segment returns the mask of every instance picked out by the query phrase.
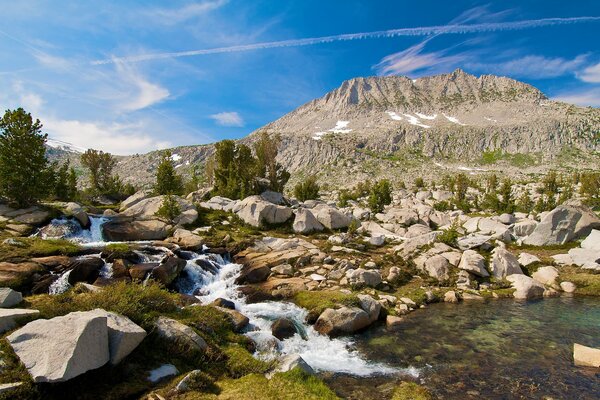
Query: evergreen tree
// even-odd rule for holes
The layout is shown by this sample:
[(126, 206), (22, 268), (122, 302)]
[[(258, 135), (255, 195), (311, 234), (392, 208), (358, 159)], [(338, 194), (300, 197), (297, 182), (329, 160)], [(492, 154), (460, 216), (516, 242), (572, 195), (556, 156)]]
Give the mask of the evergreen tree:
[(284, 169), (282, 165), (276, 162), (276, 158), (278, 153), (278, 148), (281, 142), (281, 139), (279, 135), (274, 135), (270, 137), (265, 131), (261, 132), (259, 140), (254, 145), (254, 151), (256, 155), (256, 169), (257, 177), (266, 178), (269, 182), (269, 189), (278, 192), (282, 192), (290, 177), (289, 172)]
[(77, 199), (78, 195), (77, 180), (77, 175), (75, 170), (72, 166), (69, 171), (68, 179), (67, 180), (68, 194), (68, 198), (72, 200), (73, 200)]
[(215, 145), (215, 152), (213, 166), (213, 190), (214, 194), (233, 199), (239, 199), (256, 193), (256, 159), (252, 156), (252, 152), (248, 146), (241, 144), (237, 145), (233, 140), (224, 140)]
[(171, 152), (165, 151), (163, 154), (157, 170), (155, 188), (155, 192), (160, 195), (166, 195), (181, 194), (183, 191), (183, 182), (181, 177), (176, 172), (173, 164)]
[(69, 174), (70, 164), (68, 160), (56, 169), (54, 187), (54, 194), (56, 199), (64, 201), (72, 200), (72, 195), (69, 184)]
[(390, 182), (386, 178), (375, 183), (372, 187), (368, 202), (370, 208), (373, 213), (379, 213), (384, 210), (384, 206), (390, 204), (392, 200), (391, 195), (392, 191)]
[(22, 107), (15, 110), (7, 110), (0, 122), (0, 194), (16, 205), (21, 207), (33, 204), (47, 195), (50, 189), (49, 184), (50, 170), (47, 162), (45, 145), (47, 138), (47, 134), (41, 134), (42, 126), (39, 120), (33, 121), (31, 114), (26, 112)]
[(320, 188), (318, 184), (315, 176), (310, 176), (303, 181), (297, 184), (294, 189), (294, 194), (296, 198), (300, 201), (313, 200), (319, 198), (319, 192)]
[(91, 190), (97, 194), (106, 194), (110, 192), (114, 192), (118, 182), (115, 179), (112, 175), (113, 170), (117, 160), (109, 153), (92, 149), (88, 149), (85, 153), (81, 155), (81, 162), (83, 166), (89, 169), (90, 175)]

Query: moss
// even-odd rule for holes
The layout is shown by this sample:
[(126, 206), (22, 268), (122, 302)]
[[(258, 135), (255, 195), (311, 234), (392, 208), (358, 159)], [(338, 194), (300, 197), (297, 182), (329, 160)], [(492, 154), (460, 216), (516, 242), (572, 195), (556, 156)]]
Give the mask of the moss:
[(427, 300), (426, 290), (421, 287), (424, 283), (422, 279), (415, 278), (411, 281), (403, 286), (399, 287), (394, 294), (397, 298), (404, 297), (410, 298), (418, 305), (426, 304)]
[(576, 286), (575, 294), (594, 296), (600, 296), (600, 274), (589, 273), (577, 267), (562, 267), (560, 270), (559, 281), (566, 281), (573, 282)]
[(65, 255), (70, 256), (80, 254), (82, 250), (77, 244), (65, 240), (53, 239), (43, 239), (35, 237), (36, 238), (22, 238), (14, 239), (22, 244), (18, 246), (0, 243), (0, 261), (20, 261), (36, 257), (40, 257), (58, 255)]
[(359, 306), (359, 301), (356, 295), (352, 294), (347, 294), (335, 291), (300, 291), (294, 295), (292, 301), (299, 306), (305, 308), (310, 312), (318, 315), (328, 308), (338, 308), (342, 305), (349, 306)]
[(493, 292), (494, 293), (500, 298), (512, 298), (514, 293), (516, 289), (510, 288), (502, 288), (500, 289), (494, 289)]
[(251, 374), (263, 374), (270, 370), (273, 366), (273, 363), (263, 361), (255, 358), (244, 348), (238, 345), (231, 345), (224, 348), (224, 353), (227, 357), (226, 365), (227, 373), (231, 378), (239, 378)]
[(396, 389), (393, 395), (392, 400), (432, 400), (436, 398), (425, 388), (413, 382), (402, 382)]

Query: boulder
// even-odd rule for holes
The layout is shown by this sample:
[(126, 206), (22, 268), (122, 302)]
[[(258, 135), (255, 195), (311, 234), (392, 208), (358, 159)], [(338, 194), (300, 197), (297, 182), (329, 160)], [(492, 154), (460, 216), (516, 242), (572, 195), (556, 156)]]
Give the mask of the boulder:
[(488, 271), (486, 270), (484, 257), (480, 255), (480, 254), (473, 250), (466, 250), (462, 255), (458, 268), (465, 271), (469, 272), (481, 277), (488, 277), (489, 275)]
[(296, 212), (296, 214), (293, 225), (293, 229), (295, 233), (306, 234), (323, 231), (324, 227), (317, 219), (309, 209), (299, 208)]
[(136, 221), (117, 220), (109, 221), (102, 226), (103, 236), (108, 241), (134, 241), (157, 240), (163, 240), (168, 236), (170, 225), (162, 221), (155, 219), (150, 220)]
[(82, 282), (93, 283), (98, 277), (100, 273), (100, 269), (105, 265), (104, 261), (98, 257), (88, 256), (90, 257), (83, 257), (75, 259), (70, 265), (71, 271), (68, 278), (68, 282), (71, 286), (78, 282)]
[[(156, 214), (161, 207), (163, 203), (165, 196), (157, 196), (144, 199), (131, 206), (122, 212), (120, 215), (133, 218), (137, 220), (153, 220), (157, 218)], [(173, 196), (180, 210), (180, 215), (176, 217), (173, 221), (176, 225), (183, 225), (192, 223), (197, 219), (198, 215), (196, 208), (192, 203), (178, 196)]]
[(563, 244), (589, 235), (593, 229), (600, 229), (600, 218), (592, 211), (588, 208), (583, 206), (569, 205), (560, 205), (545, 216), (530, 235), (525, 238), (523, 244), (539, 246)]
[(179, 374), (178, 369), (174, 365), (170, 364), (164, 364), (159, 367), (149, 371), (148, 377), (148, 381), (155, 383), (160, 381), (168, 377), (173, 376)]
[(227, 308), (217, 307), (221, 312), (225, 313), (232, 324), (234, 332), (241, 332), (249, 323), (249, 318), (234, 309)]
[(208, 345), (204, 339), (200, 336), (191, 328), (173, 319), (161, 316), (157, 320), (155, 324), (156, 332), (159, 336), (180, 346), (193, 350), (197, 350), (203, 352), (208, 349)]
[(43, 225), (45, 223), (50, 219), (50, 213), (37, 207), (29, 207), (31, 208), (16, 210), (14, 212), (6, 215), (12, 219), (15, 223), (37, 226)]
[(2, 333), (12, 329), (17, 326), (17, 321), (21, 318), (34, 316), (40, 313), (38, 310), (26, 309), (21, 309), (11, 308), (9, 309), (0, 309), (0, 333)]
[(511, 286), (516, 289), (513, 295), (515, 299), (530, 299), (539, 298), (543, 297), (545, 289), (544, 285), (532, 278), (522, 274), (512, 274), (505, 277), (510, 283), (511, 281)]
[(264, 200), (259, 196), (250, 196), (241, 201), (234, 207), (233, 211), (246, 223), (255, 227), (264, 227), (270, 225), (275, 225), (282, 224), (289, 220), (293, 214), (293, 212), (291, 208), (274, 204)]
[(34, 276), (38, 273), (44, 273), (46, 272), (45, 268), (38, 264), (33, 262), (17, 263), (19, 264), (4, 262), (0, 262), (0, 286), (5, 287), (9, 287), (17, 289), (31, 285)]
[(402, 317), (390, 315), (386, 315), (386, 327), (393, 330), (398, 329), (400, 328), (404, 319)]
[(424, 264), (424, 269), (430, 277), (437, 279), (439, 281), (444, 281), (449, 279), (449, 271), (450, 265), (447, 259), (441, 255), (434, 255), (426, 260)]
[(378, 271), (372, 270), (368, 270), (361, 268), (359, 268), (354, 270), (350, 270), (346, 273), (346, 277), (350, 285), (359, 286), (377, 287), (381, 283), (382, 279), (381, 275)]
[(585, 346), (575, 343), (573, 352), (574, 362), (576, 366), (580, 366), (593, 367), (600, 368), (600, 349)]
[(115, 365), (121, 361), (135, 349), (142, 341), (146, 336), (146, 331), (134, 323), (127, 317), (100, 309), (90, 311), (98, 315), (106, 317), (108, 330), (109, 355), (109, 360), (110, 364)]
[(218, 298), (212, 302), (212, 305), (218, 307), (229, 309), (231, 310), (235, 310), (235, 303), (232, 301), (222, 298)]
[(574, 293), (576, 290), (576, 286), (574, 283), (566, 281), (560, 283), (560, 288), (566, 293)]
[(381, 304), (373, 299), (372, 297), (368, 295), (361, 294), (357, 296), (359, 300), (361, 309), (366, 312), (368, 316), (371, 323), (372, 323), (378, 320), (380, 315), (381, 309)]
[(263, 192), (260, 195), (261, 198), (266, 201), (277, 205), (285, 205), (286, 201), (282, 193), (281, 193), (268, 190)]
[(512, 214), (506, 213), (504, 213), (497, 217), (497, 221), (501, 223), (506, 225), (510, 225), (516, 222), (516, 219), (514, 215)]
[(53, 318), (49, 320), (37, 320), (29, 323), (7, 337), (9, 343), (32, 377), (35, 382), (63, 382), (89, 371), (100, 367), (107, 363), (110, 357), (109, 350), (107, 318), (92, 312), (73, 312), (64, 316)]
[(18, 304), (22, 302), (23, 298), (21, 293), (9, 288), (2, 287), (4, 288), (0, 288), (0, 308), (8, 308), (13, 307)]
[(349, 226), (352, 220), (351, 217), (344, 214), (337, 209), (326, 204), (320, 204), (312, 209), (312, 212), (316, 218), (321, 224), (327, 228), (332, 230), (346, 228)]
[(208, 188), (204, 188), (194, 191), (190, 193), (186, 196), (186, 200), (190, 201), (193, 203), (200, 203), (208, 199), (208, 197), (213, 189), (212, 187)]
[(176, 244), (185, 250), (196, 251), (202, 249), (204, 243), (204, 239), (188, 230), (181, 228), (176, 229), (171, 238), (167, 239), (167, 242)]
[(332, 337), (347, 334), (351, 334), (370, 325), (371, 321), (368, 314), (360, 308), (344, 306), (338, 309), (334, 309), (328, 308), (321, 314), (314, 325), (314, 329), (320, 333)]
[(568, 255), (570, 258), (573, 264), (583, 267), (590, 267), (594, 268), (600, 266), (600, 251), (592, 249), (586, 248), (573, 248), (568, 251)]
[(266, 263), (261, 265), (245, 265), (239, 275), (236, 279), (236, 284), (249, 284), (262, 282), (266, 280), (269, 275), (271, 271), (270, 267)]
[(524, 237), (530, 235), (535, 229), (538, 224), (536, 221), (527, 219), (528, 220), (521, 221), (517, 223), (512, 227), (512, 231), (515, 236), (518, 237)]
[(493, 252), (493, 255), (491, 263), (491, 272), (494, 278), (499, 279), (505, 279), (508, 275), (519, 274), (523, 274), (519, 263), (516, 257), (512, 253), (508, 252), (505, 248), (501, 247), (496, 247)]
[(537, 281), (545, 285), (553, 287), (557, 285), (557, 280), (559, 275), (559, 271), (555, 267), (551, 266), (539, 267), (532, 275), (532, 278)]
[(519, 255), (518, 262), (523, 266), (528, 266), (534, 263), (542, 261), (536, 256), (528, 253), (523, 252)]
[(64, 211), (67, 216), (71, 216), (75, 218), (80, 223), (81, 227), (86, 228), (90, 227), (90, 220), (87, 213), (85, 211), (82, 206), (74, 202), (70, 202), (65, 205)]
[(271, 331), (273, 336), (280, 340), (284, 340), (293, 336), (297, 333), (297, 329), (294, 323), (291, 319), (285, 318), (280, 318), (275, 320), (271, 327)]
[(581, 248), (590, 250), (594, 250), (600, 253), (600, 230), (593, 229), (590, 233), (585, 240), (583, 240), (580, 246)]
[(152, 192), (149, 190), (141, 190), (121, 202), (121, 203), (119, 211), (122, 212), (131, 207), (146, 199), (150, 198)]
[(160, 282), (167, 286), (169, 285), (176, 279), (186, 266), (187, 262), (184, 260), (175, 256), (167, 256), (158, 266), (152, 270), (152, 276)]
[(311, 368), (301, 356), (297, 354), (290, 354), (280, 358), (279, 365), (275, 371), (276, 372), (285, 372), (290, 371), (296, 368), (300, 368), (303, 371), (308, 374), (314, 375), (315, 371)]
[(213, 210), (230, 211), (234, 206), (237, 202), (228, 198), (223, 197), (219, 196), (216, 196), (205, 202), (201, 202), (200, 205), (201, 207)]
[(454, 291), (449, 291), (445, 293), (444, 298), (444, 302), (451, 303), (457, 303), (459, 302), (459, 298), (456, 292)]

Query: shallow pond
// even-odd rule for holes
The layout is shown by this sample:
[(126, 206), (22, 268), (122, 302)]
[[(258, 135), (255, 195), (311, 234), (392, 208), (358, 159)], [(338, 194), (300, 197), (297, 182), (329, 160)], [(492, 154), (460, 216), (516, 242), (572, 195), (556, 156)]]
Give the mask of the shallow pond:
[[(356, 346), (369, 360), (400, 368), (417, 367), (420, 372), (419, 381), (442, 399), (539, 399), (543, 398), (564, 399), (600, 399), (600, 370), (593, 368), (582, 368), (573, 366), (572, 351), (574, 342), (600, 348), (600, 298), (564, 297), (530, 302), (503, 300), (487, 302), (470, 301), (459, 305), (435, 304), (406, 316), (402, 328), (394, 333), (383, 327), (372, 329), (355, 338)], [(362, 378), (330, 374), (325, 380), (343, 397), (353, 399), (388, 399), (399, 378)]]

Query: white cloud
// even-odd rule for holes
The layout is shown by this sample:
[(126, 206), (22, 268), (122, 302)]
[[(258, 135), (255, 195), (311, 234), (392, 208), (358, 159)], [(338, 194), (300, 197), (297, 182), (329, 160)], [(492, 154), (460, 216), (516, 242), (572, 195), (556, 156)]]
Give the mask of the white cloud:
[(578, 56), (571, 60), (558, 57), (554, 58), (535, 55), (530, 55), (515, 59), (502, 62), (488, 63), (484, 63), (474, 62), (465, 64), (465, 68), (474, 70), (483, 71), (487, 73), (519, 77), (535, 78), (539, 79), (546, 78), (551, 78), (571, 74), (575, 74), (576, 70), (584, 64), (588, 56), (584, 54)]
[(230, 127), (244, 127), (244, 121), (242, 117), (236, 112), (222, 112), (216, 114), (210, 115), (210, 119), (211, 118), (216, 121), (218, 125)]
[(597, 64), (589, 66), (581, 71), (577, 76), (579, 79), (585, 82), (592, 83), (600, 83), (600, 63), (597, 63)]
[(581, 106), (585, 106), (600, 107), (600, 88), (596, 88), (592, 89), (573, 92), (567, 92), (559, 94), (553, 97), (553, 100), (556, 100)]
[(133, 111), (140, 110), (160, 102), (168, 98), (170, 94), (167, 89), (157, 84), (150, 82), (131, 66), (121, 62), (117, 62), (116, 67), (118, 75), (125, 87), (127, 87), (122, 95), (126, 98), (119, 106), (125, 111)]
[(191, 19), (196, 18), (221, 7), (227, 4), (230, 0), (204, 0), (206, 1), (195, 2), (187, 4), (183, 7), (170, 9), (160, 8), (149, 10), (148, 14), (151, 16), (156, 18), (161, 23), (169, 25), (179, 23)]

